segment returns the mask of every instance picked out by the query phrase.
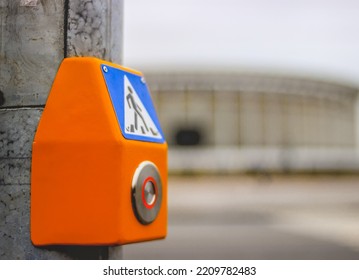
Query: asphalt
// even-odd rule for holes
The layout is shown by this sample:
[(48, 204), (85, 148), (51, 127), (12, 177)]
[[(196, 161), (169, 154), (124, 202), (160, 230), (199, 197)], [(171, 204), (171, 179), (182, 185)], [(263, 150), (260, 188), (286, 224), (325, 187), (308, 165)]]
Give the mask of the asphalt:
[(272, 176), (268, 175), (250, 176), (191, 176), (187, 177), (169, 176), (169, 215), (168, 234), (167, 239), (123, 246), (123, 259), (244, 259), (248, 260), (261, 259), (307, 260), (324, 259), (359, 259), (359, 176)]

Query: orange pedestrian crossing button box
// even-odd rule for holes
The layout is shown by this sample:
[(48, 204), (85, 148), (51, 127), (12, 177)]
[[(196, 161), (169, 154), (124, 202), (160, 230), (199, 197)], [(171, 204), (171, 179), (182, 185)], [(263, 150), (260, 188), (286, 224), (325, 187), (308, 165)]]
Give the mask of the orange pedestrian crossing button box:
[(33, 144), (31, 176), (31, 238), (34, 245), (115, 245), (164, 238), (167, 231), (167, 145), (145, 81), (141, 73), (127, 68), (94, 58), (67, 58), (62, 63), (58, 71), (37, 129)]

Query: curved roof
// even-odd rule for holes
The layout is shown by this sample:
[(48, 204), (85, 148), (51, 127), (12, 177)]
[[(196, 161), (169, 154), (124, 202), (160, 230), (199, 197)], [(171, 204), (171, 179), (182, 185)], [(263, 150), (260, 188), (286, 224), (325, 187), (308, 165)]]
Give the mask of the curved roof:
[(270, 75), (245, 73), (169, 73), (150, 73), (146, 74), (146, 79), (152, 91), (235, 91), (267, 93), (299, 94), (306, 95), (325, 95), (334, 97), (338, 95), (342, 98), (344, 94), (349, 97), (353, 97), (357, 95), (359, 89), (354, 87), (340, 84), (333, 82), (322, 81), (299, 77), (290, 77)]

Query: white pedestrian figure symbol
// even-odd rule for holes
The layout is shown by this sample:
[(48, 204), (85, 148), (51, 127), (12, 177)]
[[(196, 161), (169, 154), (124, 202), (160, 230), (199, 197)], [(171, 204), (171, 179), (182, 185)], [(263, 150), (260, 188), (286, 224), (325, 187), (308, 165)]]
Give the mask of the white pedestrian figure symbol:
[(147, 135), (145, 134), (150, 133), (154, 136), (158, 136), (158, 132), (154, 130), (153, 129), (152, 127), (148, 127), (148, 126), (142, 113), (142, 108), (138, 104), (135, 99), (132, 88), (129, 86), (127, 86), (128, 93), (126, 96), (126, 100), (129, 107), (133, 112), (134, 116), (134, 123), (129, 126), (125, 127), (127, 131), (132, 133), (140, 131), (143, 135)]

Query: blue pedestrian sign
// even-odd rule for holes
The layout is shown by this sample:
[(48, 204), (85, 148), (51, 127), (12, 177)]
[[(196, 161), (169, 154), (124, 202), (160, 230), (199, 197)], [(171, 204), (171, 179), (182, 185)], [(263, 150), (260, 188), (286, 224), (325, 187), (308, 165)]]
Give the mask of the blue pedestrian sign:
[(149, 91), (143, 77), (139, 75), (106, 65), (102, 65), (102, 70), (110, 96), (123, 136), (127, 139), (151, 142), (162, 143), (165, 141)]

